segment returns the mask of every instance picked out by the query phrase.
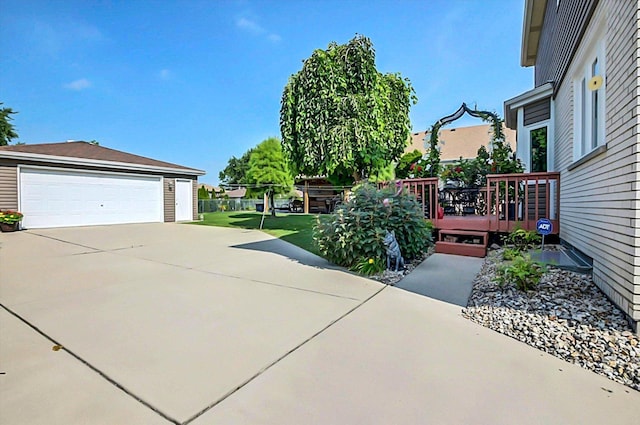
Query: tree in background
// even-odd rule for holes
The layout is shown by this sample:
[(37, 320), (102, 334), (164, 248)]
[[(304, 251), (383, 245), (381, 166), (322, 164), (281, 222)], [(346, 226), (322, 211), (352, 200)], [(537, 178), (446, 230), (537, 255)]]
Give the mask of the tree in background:
[(246, 184), (246, 174), (248, 170), (250, 157), (254, 149), (252, 148), (247, 151), (239, 158), (232, 156), (229, 160), (227, 165), (223, 170), (219, 172), (219, 178), (222, 184), (233, 185)]
[[(12, 110), (12, 108), (5, 107), (0, 109), (0, 146), (8, 145), (11, 140), (19, 137), (15, 130), (13, 125), (10, 121), (14, 119), (10, 116), (18, 112)], [(4, 103), (0, 102), (0, 106)]]
[(262, 195), (267, 192), (271, 209), (271, 215), (275, 217), (275, 211), (274, 194), (285, 194), (291, 192), (294, 181), (282, 149), (282, 144), (278, 138), (273, 137), (265, 140), (255, 147), (249, 159), (249, 167), (245, 177), (248, 184), (253, 186), (251, 190), (253, 194)]
[(201, 200), (206, 200), (211, 199), (211, 195), (209, 191), (203, 186), (205, 185), (201, 185), (198, 190), (198, 199)]
[(409, 113), (410, 105), (416, 101), (415, 93), (408, 79), (404, 79), (398, 74), (381, 74), (375, 67), (375, 54), (371, 41), (362, 35), (358, 35), (348, 43), (343, 45), (331, 43), (326, 50), (318, 49), (305, 61), (301, 70), (290, 78), (283, 91), (280, 116), (283, 149), (294, 169), (294, 174), (327, 176), (334, 184), (346, 184), (361, 180), (377, 170), (381, 170), (401, 156), (409, 138), (410, 126)]

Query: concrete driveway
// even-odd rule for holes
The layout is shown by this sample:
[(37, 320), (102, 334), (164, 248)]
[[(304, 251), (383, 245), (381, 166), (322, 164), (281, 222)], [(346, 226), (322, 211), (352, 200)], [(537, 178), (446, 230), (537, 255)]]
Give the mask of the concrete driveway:
[(174, 224), (131, 225), (37, 230), (0, 234), (0, 423), (23, 424), (383, 424), (464, 423), (489, 424), (635, 424), (640, 414), (640, 393), (469, 322), (460, 316), (460, 308), (349, 274), (304, 251), (260, 232)]

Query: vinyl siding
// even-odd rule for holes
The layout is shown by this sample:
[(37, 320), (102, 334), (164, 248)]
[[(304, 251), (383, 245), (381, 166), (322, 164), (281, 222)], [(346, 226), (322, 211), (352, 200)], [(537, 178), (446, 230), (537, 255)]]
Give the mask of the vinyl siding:
[(164, 194), (164, 222), (175, 222), (175, 178), (168, 178), (164, 177), (164, 186), (163, 190)]
[(192, 215), (193, 220), (197, 220), (198, 218), (198, 185), (197, 178), (192, 179), (193, 195), (192, 203), (193, 209), (193, 217)]
[(550, 100), (551, 99), (547, 98), (531, 104), (524, 107), (524, 126), (526, 126), (550, 119)]
[[(590, 17), (599, 1), (595, 0), (562, 0), (557, 7), (555, 0), (547, 2), (542, 32), (540, 37), (535, 69), (535, 86), (537, 87), (549, 81), (554, 81), (557, 85), (561, 84), (581, 38), (587, 26)], [(624, 1), (628, 0), (601, 0), (602, 3)]]
[[(585, 53), (585, 46), (593, 35), (593, 24), (587, 28), (575, 53), (574, 60), (566, 69), (566, 77), (557, 88), (554, 120), (556, 169), (562, 173), (561, 186), (561, 238), (593, 258), (593, 275), (595, 283), (627, 314), (635, 321), (640, 321), (640, 172), (639, 101), (640, 77), (638, 71), (640, 65), (639, 44), (639, 2), (624, 0), (601, 1), (597, 2), (586, 2), (581, 14), (589, 14), (587, 4), (596, 3), (591, 24), (603, 19), (606, 24), (605, 40), (606, 48), (606, 151), (569, 171), (573, 158), (573, 76), (577, 74), (580, 60)], [(573, 8), (578, 1), (562, 0), (559, 15), (564, 7)], [(573, 27), (583, 18), (575, 17), (569, 27)], [(556, 61), (560, 73), (564, 62)]]
[(18, 210), (17, 168), (15, 165), (8, 165), (0, 164), (0, 209), (5, 209)]

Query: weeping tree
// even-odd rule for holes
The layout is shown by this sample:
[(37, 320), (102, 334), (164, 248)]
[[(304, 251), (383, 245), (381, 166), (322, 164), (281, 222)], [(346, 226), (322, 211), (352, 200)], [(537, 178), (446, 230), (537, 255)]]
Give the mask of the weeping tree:
[(327, 176), (334, 184), (347, 184), (361, 180), (386, 167), (401, 156), (409, 139), (410, 126), (409, 108), (418, 101), (409, 80), (396, 73), (383, 74), (377, 71), (375, 64), (375, 54), (371, 41), (362, 35), (358, 35), (346, 44), (331, 43), (326, 50), (318, 49), (304, 62), (301, 70), (290, 77), (282, 96), (280, 122), (283, 149), (294, 169), (294, 174)]
[(281, 143), (278, 138), (268, 138), (255, 147), (250, 155), (246, 177), (246, 182), (253, 186), (250, 193), (261, 196), (267, 193), (271, 209), (271, 215), (275, 217), (275, 211), (274, 194), (285, 194), (291, 192), (293, 184), (293, 179), (283, 152)]

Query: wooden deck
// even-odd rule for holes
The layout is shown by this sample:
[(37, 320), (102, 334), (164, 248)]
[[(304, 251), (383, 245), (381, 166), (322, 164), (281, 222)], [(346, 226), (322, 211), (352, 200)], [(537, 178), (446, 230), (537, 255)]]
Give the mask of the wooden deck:
[(449, 202), (443, 195), (453, 190), (438, 188), (438, 178), (407, 179), (402, 181), (402, 185), (421, 203), (426, 218), (432, 221), (436, 229), (453, 229), (474, 231), (509, 232), (518, 226), (527, 230), (536, 230), (536, 222), (541, 218), (550, 219), (553, 225), (552, 234), (559, 234), (559, 197), (560, 177), (559, 173), (531, 173), (492, 175), (487, 176), (487, 186), (476, 190), (474, 203), (464, 205), (460, 208), (454, 207), (446, 211), (442, 203)]
[[(559, 173), (524, 173), (518, 174), (488, 175), (486, 187), (477, 189), (439, 188), (437, 178), (410, 179), (402, 180), (402, 184), (421, 204), (426, 218), (432, 221), (439, 235), (436, 245), (436, 252), (482, 257), (486, 255), (486, 249), (489, 233), (508, 233), (519, 227), (528, 230), (536, 230), (536, 223), (541, 218), (548, 218), (553, 224), (552, 234), (559, 234), (559, 197), (560, 177)], [(478, 244), (468, 238), (469, 234), (479, 236), (482, 243)], [(446, 235), (446, 239), (440, 235)]]

